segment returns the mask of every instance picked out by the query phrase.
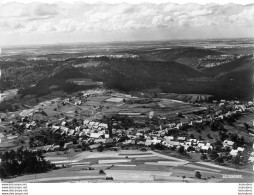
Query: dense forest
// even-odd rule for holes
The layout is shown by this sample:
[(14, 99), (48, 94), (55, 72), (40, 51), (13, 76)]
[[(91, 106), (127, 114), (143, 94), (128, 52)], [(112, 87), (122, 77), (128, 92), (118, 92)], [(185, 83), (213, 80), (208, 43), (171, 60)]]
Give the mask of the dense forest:
[(0, 61), (1, 74), (0, 81), (0, 90), (2, 91), (15, 88), (20, 89), (27, 88), (32, 85), (35, 85), (37, 82), (51, 74), (54, 69), (59, 69), (60, 64), (56, 63), (52, 63), (47, 61), (43, 61), (29, 62), (22, 60), (23, 61), (16, 60), (18, 61)]

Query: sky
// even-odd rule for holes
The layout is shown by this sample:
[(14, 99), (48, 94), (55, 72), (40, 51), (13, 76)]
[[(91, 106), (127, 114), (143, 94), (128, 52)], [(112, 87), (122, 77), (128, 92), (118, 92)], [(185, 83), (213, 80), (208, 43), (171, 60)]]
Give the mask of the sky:
[(188, 0), (176, 1), (156, 0), (158, 1), (146, 0), (147, 1), (139, 0), (122, 2), (114, 0), (106, 0), (98, 2), (93, 0), (87, 1), (51, 1), (39, 0), (35, 1), (29, 0), (17, 0), (13, 2), (9, 0), (1, 0), (0, 7), (0, 46), (13, 45), (48, 44), (62, 43), (85, 42), (137, 41), (148, 40), (200, 39), (254, 37), (254, 2), (252, 5), (250, 0), (241, 0), (221, 1), (217, 0), (209, 1)]

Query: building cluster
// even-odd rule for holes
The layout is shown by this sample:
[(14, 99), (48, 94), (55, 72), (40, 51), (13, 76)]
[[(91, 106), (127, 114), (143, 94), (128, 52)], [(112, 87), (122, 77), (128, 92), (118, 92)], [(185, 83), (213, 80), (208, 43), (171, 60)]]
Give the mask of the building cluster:
[[(73, 129), (68, 128), (68, 121), (63, 120), (60, 125), (53, 125), (47, 124), (47, 127), (50, 127), (54, 132), (58, 132), (57, 131), (63, 135), (72, 136), (78, 137), (79, 143), (82, 144), (86, 144), (91, 149), (97, 148), (101, 145), (108, 143), (117, 143), (123, 145), (135, 144), (143, 146), (150, 146), (160, 144), (166, 147), (178, 149), (183, 146), (186, 151), (200, 152), (201, 150), (206, 153), (209, 149), (213, 150), (213, 144), (209, 142), (203, 140), (193, 139), (189, 139), (185, 137), (181, 137), (167, 136), (171, 130), (178, 130), (185, 126), (191, 126), (197, 124), (201, 124), (208, 121), (212, 122), (214, 120), (222, 120), (226, 118), (230, 117), (235, 114), (244, 112), (253, 106), (253, 104), (249, 102), (248, 105), (243, 105), (239, 104), (234, 106), (235, 110), (213, 117), (206, 118), (198, 117), (190, 122), (170, 123), (164, 125), (160, 125), (158, 130), (152, 130), (149, 128), (139, 128), (119, 129), (115, 128), (118, 122), (112, 123), (112, 128), (110, 131), (108, 124), (96, 121), (84, 120), (82, 126), (77, 126)], [(243, 152), (244, 148), (240, 147), (233, 149), (234, 142), (226, 139), (223, 143), (223, 148), (230, 148), (230, 156), (236, 156), (239, 152)], [(69, 149), (71, 147), (75, 147), (74, 143), (66, 143), (64, 147), (65, 149)]]
[(136, 58), (140, 57), (138, 55), (130, 54), (124, 53), (126, 54), (119, 54), (103, 55), (91, 55), (79, 56), (78, 58), (100, 58), (104, 57), (113, 58)]
[[(214, 100), (213, 105), (216, 105), (216, 109), (213, 114), (205, 115), (207, 114), (198, 115), (194, 114), (186, 116), (180, 113), (176, 113), (178, 120), (168, 122), (165, 116), (154, 115), (155, 111), (151, 111), (145, 116), (146, 120), (157, 120), (167, 121), (166, 123), (160, 124), (153, 128), (147, 127), (137, 127), (141, 120), (138, 113), (130, 112), (120, 112), (116, 115), (123, 117), (130, 117), (134, 119), (134, 126), (126, 128), (119, 128), (119, 121), (115, 121), (108, 118), (107, 120), (97, 119), (83, 119), (73, 123), (73, 118), (68, 120), (66, 116), (55, 121), (50, 120), (42, 121), (33, 120), (33, 114), (40, 111), (41, 108), (38, 109), (17, 121), (10, 121), (9, 124), (13, 126), (18, 127), (27, 131), (32, 131), (33, 129), (45, 127), (49, 129), (54, 133), (57, 133), (64, 137), (69, 137), (75, 139), (75, 142), (66, 142), (63, 147), (54, 144), (46, 146), (38, 147), (35, 149), (42, 149), (48, 151), (54, 151), (64, 149), (77, 148), (77, 145), (81, 146), (85, 145), (88, 149), (95, 149), (108, 144), (115, 146), (134, 144), (142, 146), (151, 146), (159, 144), (165, 147), (178, 149), (182, 146), (186, 151), (199, 152), (201, 151), (206, 152), (214, 148), (213, 144), (207, 141), (196, 139), (192, 139), (182, 136), (168, 136), (171, 131), (178, 131), (186, 127), (195, 127), (196, 125), (200, 125), (222, 120), (229, 118), (253, 108), (253, 102), (248, 102), (244, 104), (238, 101), (228, 101), (224, 100), (216, 101)], [(58, 109), (62, 106), (69, 105), (81, 106), (89, 96), (97, 96), (95, 94), (83, 92), (78, 95), (79, 98), (67, 98), (62, 100), (58, 99), (52, 101), (41, 103), (40, 105), (46, 104), (50, 105), (57, 101)], [(145, 100), (135, 97), (130, 98), (128, 95), (119, 94), (117, 95), (111, 95), (111, 97), (105, 100), (105, 102), (121, 104), (125, 102), (132, 103), (136, 101), (143, 101)], [(225, 139), (222, 146), (230, 148), (230, 155), (235, 156), (240, 152), (244, 152), (244, 148), (238, 147), (237, 149), (233, 149), (234, 142)], [(17, 135), (11, 135), (2, 135), (1, 138), (13, 139), (17, 138)], [(93, 109), (100, 109), (101, 105), (96, 107)], [(225, 107), (231, 107), (225, 111)], [(139, 118), (135, 123), (135, 117)]]
[(232, 55), (228, 55), (222, 54), (224, 55), (210, 55), (206, 56), (203, 58), (198, 59), (197, 66), (200, 67), (204, 67), (208, 68), (222, 65), (228, 63), (233, 62), (235, 60), (240, 59), (244, 57), (249, 56), (250, 55), (242, 54)]

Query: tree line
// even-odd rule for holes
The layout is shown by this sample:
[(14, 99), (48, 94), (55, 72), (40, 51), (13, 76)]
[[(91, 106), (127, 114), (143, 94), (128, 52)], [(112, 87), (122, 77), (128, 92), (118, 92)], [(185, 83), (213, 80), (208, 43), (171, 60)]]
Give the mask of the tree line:
[(26, 174), (31, 174), (40, 173), (44, 172), (49, 171), (55, 168), (55, 165), (50, 163), (50, 162), (45, 160), (42, 152), (40, 151), (32, 151), (22, 148), (24, 147), (19, 147), (16, 152), (15, 150), (7, 151), (4, 153), (0, 153), (1, 162), (0, 167), (0, 176), (2, 179), (11, 177), (12, 176), (18, 176)]

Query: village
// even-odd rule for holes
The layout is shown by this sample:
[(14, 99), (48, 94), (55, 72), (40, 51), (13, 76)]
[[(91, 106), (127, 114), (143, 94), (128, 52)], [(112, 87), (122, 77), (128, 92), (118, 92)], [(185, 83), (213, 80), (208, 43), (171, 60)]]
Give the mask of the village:
[[(66, 154), (73, 155), (88, 151), (93, 152), (106, 153), (110, 151), (115, 152), (128, 150), (151, 151), (158, 151), (164, 156), (169, 150), (171, 155), (175, 157), (179, 160), (180, 164), (170, 163), (166, 165), (171, 166), (175, 166), (182, 165), (182, 161), (186, 162), (194, 159), (226, 166), (225, 168), (233, 168), (240, 165), (245, 169), (254, 162), (253, 142), (253, 121), (251, 120), (243, 125), (245, 133), (228, 133), (223, 127), (223, 122), (231, 123), (246, 113), (252, 116), (254, 107), (253, 102), (228, 101), (224, 100), (199, 103), (189, 103), (176, 100), (154, 97), (148, 97), (143, 94), (129, 95), (110, 90), (98, 89), (79, 92), (65, 98), (57, 98), (39, 103), (34, 106), (26, 105), (30, 109), (25, 109), (18, 112), (1, 115), (1, 127), (5, 127), (5, 130), (1, 132), (1, 151), (9, 150), (21, 145), (32, 151), (42, 151), (49, 160), (60, 168), (87, 164), (87, 162), (79, 162), (75, 159), (71, 160), (65, 158)], [(207, 132), (207, 127), (211, 128), (210, 132), (204, 137), (203, 131)], [(213, 139), (213, 135), (219, 134), (220, 139)], [(123, 159), (123, 163), (130, 162), (129, 160)], [(52, 154), (57, 156), (52, 161)], [(118, 160), (117, 163), (122, 162)]]
[[(56, 120), (52, 120), (54, 112), (50, 115), (45, 113), (45, 109), (39, 107), (47, 107), (46, 103), (39, 104), (38, 109), (31, 109), (20, 111), (20, 119), (16, 121), (12, 120), (8, 122), (8, 125), (15, 126), (19, 126), (28, 132), (33, 131), (33, 129), (46, 127), (52, 130), (52, 132), (61, 134), (63, 136), (78, 137), (79, 143), (97, 143), (97, 145), (107, 143), (119, 142), (120, 138), (124, 137), (129, 140), (122, 141), (122, 144), (136, 143), (140, 145), (148, 146), (157, 144), (162, 144), (167, 147), (178, 147), (183, 146), (186, 151), (192, 146), (195, 150), (204, 150), (213, 149), (211, 143), (201, 140), (179, 136), (167, 136), (171, 132), (183, 130), (182, 129), (199, 125), (213, 123), (211, 122), (224, 120), (253, 109), (253, 102), (248, 102), (245, 106), (238, 101), (230, 102), (223, 100), (219, 102), (213, 101), (214, 104), (218, 104), (218, 110), (213, 113), (206, 116), (201, 113), (207, 110), (205, 107), (194, 107), (190, 112), (190, 108), (185, 106), (186, 103), (172, 100), (174, 104), (182, 104), (186, 107), (180, 107), (181, 111), (174, 114), (176, 116), (168, 115), (172, 118), (167, 118), (165, 107), (167, 106), (164, 99), (161, 104), (158, 100), (155, 100), (158, 105), (162, 110), (158, 111), (159, 115), (155, 116), (156, 111), (151, 111), (135, 106), (132, 110), (128, 109), (120, 109), (125, 104), (136, 102), (142, 102), (143, 105), (147, 105), (148, 101), (154, 101), (154, 99), (133, 97), (123, 94), (111, 94), (109, 98), (105, 100), (106, 105), (94, 105), (89, 114), (82, 121), (82, 117), (76, 118), (74, 114), (83, 116), (77, 108), (74, 112), (70, 110), (63, 115), (63, 111), (60, 116), (64, 116)], [(70, 98), (50, 102), (49, 106), (53, 107), (54, 102), (58, 108), (68, 106), (79, 106), (86, 103), (89, 98), (93, 99), (100, 97), (102, 93), (109, 93), (102, 91), (93, 91), (95, 94), (85, 93), (74, 98)], [(111, 107), (107, 109), (114, 109), (110, 104), (117, 104), (116, 106), (120, 110), (110, 110), (105, 112), (107, 116), (102, 116), (103, 107)], [(232, 149), (234, 142), (226, 140), (223, 143), (224, 146), (228, 146)], [(121, 125), (122, 121), (126, 118), (131, 118), (133, 123)], [(44, 112), (47, 117), (38, 123), (38, 119), (36, 115), (43, 115)], [(153, 125), (154, 129), (147, 127), (147, 120), (155, 121)], [(231, 105), (230, 110), (226, 112), (221, 108), (226, 104)], [(65, 143), (65, 148), (74, 147), (75, 144)], [(14, 138), (18, 135), (5, 135), (10, 139)], [(244, 148), (238, 146), (237, 151), (243, 152)], [(2, 124), (5, 123), (4, 118), (1, 118)], [(236, 150), (231, 151), (236, 155)], [(202, 115), (194, 114), (198, 112)], [(249, 136), (254, 136), (250, 132)], [(1, 140), (4, 140), (3, 135)], [(50, 119), (45, 121), (46, 118)]]

